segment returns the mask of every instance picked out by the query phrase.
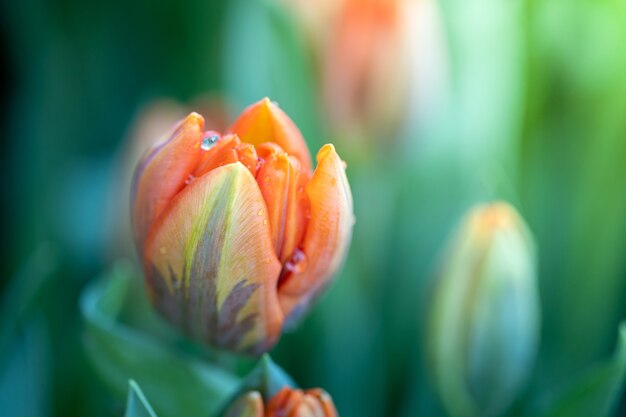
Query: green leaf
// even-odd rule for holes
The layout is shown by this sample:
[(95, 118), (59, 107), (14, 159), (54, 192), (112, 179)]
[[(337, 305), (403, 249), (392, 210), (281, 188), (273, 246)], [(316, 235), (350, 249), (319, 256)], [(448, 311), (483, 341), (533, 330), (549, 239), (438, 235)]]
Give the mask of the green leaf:
[(51, 353), (50, 338), (51, 328), (45, 317), (42, 306), (38, 303), (54, 281), (56, 271), (59, 266), (58, 253), (52, 245), (44, 243), (35, 250), (8, 284), (0, 302), (0, 409), (2, 414), (33, 417), (46, 415), (51, 403), (51, 383), (53, 370), (50, 361)]
[(173, 417), (183, 415), (190, 417), (201, 417), (214, 416), (232, 396), (237, 388), (237, 377), (182, 349), (180, 345), (163, 337), (157, 337), (154, 331), (140, 330), (139, 323), (131, 325), (123, 320), (125, 307), (132, 311), (145, 304), (147, 309), (140, 314), (136, 312), (132, 316), (141, 317), (153, 327), (159, 322), (145, 302), (143, 291), (138, 288), (133, 292), (132, 280), (139, 280), (130, 269), (117, 267), (113, 273), (90, 286), (82, 296), (81, 309), (86, 322), (85, 343), (87, 354), (95, 369), (108, 387), (122, 400), (126, 393), (129, 378), (137, 381), (151, 400), (155, 411), (162, 417)]
[(36, 318), (20, 328), (19, 332), (13, 340), (7, 356), (0, 359), (0, 414), (11, 416), (38, 417), (47, 415), (47, 410), (50, 405), (49, 390), (51, 386), (48, 338), (48, 330), (43, 320)]
[[(273, 362), (268, 353), (264, 354), (257, 364), (243, 380), (239, 386), (238, 390), (227, 403), (228, 409), (225, 408), (223, 412), (217, 415), (229, 414), (237, 409), (236, 416), (241, 411), (240, 406), (244, 408), (247, 403), (246, 396), (253, 392), (261, 395), (266, 401), (270, 399), (284, 387), (295, 387), (297, 386), (293, 380), (283, 369)], [(229, 408), (232, 404), (235, 408)]]
[(20, 323), (36, 303), (36, 302), (52, 279), (53, 274), (59, 265), (58, 253), (51, 244), (42, 244), (32, 254), (20, 270), (11, 280), (2, 297), (0, 305), (0, 353), (1, 355), (12, 341), (19, 327)]
[(623, 388), (623, 384), (626, 376), (626, 321), (620, 325), (618, 346), (612, 359), (606, 363), (598, 365), (588, 371), (575, 381), (561, 394), (544, 415), (546, 417), (583, 417), (594, 416), (601, 417), (610, 416), (616, 406)]
[(125, 417), (158, 417), (154, 411), (138, 385), (134, 380), (130, 380), (129, 383), (128, 395), (126, 408)]
[(539, 244), (540, 276), (551, 277), (540, 284), (545, 309), (542, 348), (541, 382), (548, 386), (601, 359), (612, 346), (615, 328), (623, 317), (625, 291), (623, 247), (626, 243), (626, 201), (623, 197), (626, 191), (624, 156), (626, 152), (626, 120), (623, 116), (626, 103), (626, 24), (626, 3), (620, 0), (571, 2), (567, 0), (525, 2), (528, 27), (527, 112), (520, 154), (520, 192), (530, 225), (537, 235)]
[(295, 387), (296, 385), (292, 379), (284, 370), (274, 363), (268, 354), (265, 354), (259, 361), (257, 365), (244, 380), (241, 385), (240, 391), (250, 391), (252, 390), (260, 392), (265, 399), (271, 398), (284, 387)]

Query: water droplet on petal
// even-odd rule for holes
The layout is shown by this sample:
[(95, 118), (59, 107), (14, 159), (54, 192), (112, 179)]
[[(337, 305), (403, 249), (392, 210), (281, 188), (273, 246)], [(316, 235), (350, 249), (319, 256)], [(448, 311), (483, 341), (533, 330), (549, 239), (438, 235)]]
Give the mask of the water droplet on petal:
[(293, 253), (290, 259), (286, 262), (284, 266), (285, 270), (291, 272), (295, 273), (299, 273), (305, 270), (308, 263), (307, 258), (304, 252), (300, 249), (296, 248)]
[(185, 181), (185, 185), (188, 185), (196, 179), (196, 177), (195, 176), (190, 174), (186, 180)]
[(211, 149), (216, 143), (219, 139), (219, 136), (215, 135), (204, 137), (201, 144), (201, 149), (207, 151)]
[(261, 216), (263, 213), (263, 209), (259, 209), (257, 213), (258, 216)]

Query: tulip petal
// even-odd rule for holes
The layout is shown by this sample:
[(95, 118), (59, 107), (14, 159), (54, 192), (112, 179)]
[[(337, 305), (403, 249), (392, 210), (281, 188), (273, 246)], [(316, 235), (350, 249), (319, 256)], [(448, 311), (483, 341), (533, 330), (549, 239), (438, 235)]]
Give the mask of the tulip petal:
[(285, 387), (278, 392), (268, 403), (265, 410), (266, 417), (274, 417), (291, 416), (297, 409), (304, 396), (303, 392), (298, 389), (293, 389)]
[(306, 169), (310, 170), (312, 165), (310, 155), (305, 141), (295, 123), (274, 103), (267, 98), (264, 99), (248, 107), (242, 113), (232, 126), (231, 131), (236, 134), (245, 142), (252, 144), (256, 146), (266, 142), (273, 142), (277, 144), (289, 154), (298, 158)]
[(296, 417), (325, 417), (323, 407), (316, 398), (309, 395), (304, 395), (303, 399), (300, 405), (297, 410), (293, 415)]
[(237, 162), (240, 162), (249, 169), (253, 176), (256, 176), (257, 167), (258, 161), (255, 148), (251, 145), (242, 143), (236, 135), (227, 135), (217, 140), (212, 148), (203, 154), (198, 164), (193, 173), (193, 177), (199, 177), (212, 170), (218, 167)]
[(283, 318), (276, 295), (276, 285), (281, 266), (273, 250), (264, 202), (253, 175), (240, 163), (234, 163), (217, 168), (195, 180), (179, 193), (166, 213), (154, 227), (146, 242), (145, 261), (146, 278), (154, 305), (173, 323), (185, 329), (194, 338), (212, 343), (217, 346), (241, 352), (260, 353), (273, 345), (280, 334)]
[(259, 392), (253, 391), (247, 393), (238, 399), (229, 407), (224, 416), (225, 417), (264, 417), (263, 401)]
[(300, 252), (296, 250), (294, 262), (288, 262), (285, 267), (289, 272), (279, 286), (278, 295), (285, 317), (292, 321), (296, 320), (307, 309), (308, 305), (326, 285), (342, 264), (351, 238), (352, 227), (354, 223), (353, 206), (351, 191), (346, 177), (344, 164), (332, 145), (324, 145), (317, 156), (318, 165), (306, 189), (310, 205), (310, 218)]
[(337, 413), (331, 398), (326, 392), (320, 389), (314, 389), (303, 392), (302, 390), (285, 387), (278, 392), (267, 404), (265, 411), (265, 417), (337, 417)]
[(315, 389), (307, 390), (306, 394), (313, 397), (317, 399), (323, 410), (323, 415), (326, 417), (338, 417), (338, 413), (330, 395), (325, 391), (319, 388)]
[(281, 263), (285, 263), (292, 255), (297, 246), (303, 240), (307, 222), (308, 200), (305, 190), (309, 177), (308, 173), (302, 169), (299, 161), (295, 157), (290, 156), (277, 146), (273, 144), (263, 144), (258, 148), (259, 157), (264, 161), (258, 172), (257, 182), (266, 203), (274, 247)]
[(134, 175), (132, 191), (133, 204), (132, 211), (134, 235), (139, 248), (143, 248), (144, 243), (153, 222), (161, 215), (172, 199), (183, 187), (200, 159), (202, 151), (200, 147), (203, 135), (204, 118), (196, 113), (192, 113), (177, 125), (169, 139), (165, 142), (150, 149), (139, 164)]

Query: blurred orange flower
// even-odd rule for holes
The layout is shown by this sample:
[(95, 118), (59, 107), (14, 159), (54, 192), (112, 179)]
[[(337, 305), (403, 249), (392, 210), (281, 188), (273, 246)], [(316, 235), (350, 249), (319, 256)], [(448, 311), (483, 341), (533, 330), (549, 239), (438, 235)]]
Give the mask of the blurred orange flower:
[(330, 396), (324, 391), (320, 389), (314, 389), (303, 391), (298, 389), (284, 388), (271, 398), (264, 407), (262, 396), (258, 392), (254, 391), (245, 394), (236, 401), (226, 413), (224, 417), (280, 417), (284, 416), (297, 417), (338, 417), (336, 409)]
[(389, 139), (397, 135), (411, 117), (422, 119), (442, 100), (447, 70), (446, 49), (438, 6), (435, 0), (352, 0), (309, 2), (298, 0), (282, 0), (284, 4), (293, 12), (306, 30), (320, 61), (324, 109), (332, 127), (342, 138), (369, 139), (379, 137)]
[(152, 302), (164, 316), (195, 338), (222, 348), (257, 354), (266, 351), (276, 343), (285, 324), (298, 318), (326, 285), (341, 265), (349, 244), (353, 222), (352, 198), (343, 163), (332, 145), (324, 145), (317, 155), (317, 167), (314, 172), (306, 144), (298, 128), (276, 104), (264, 99), (245, 110), (227, 134), (204, 130), (203, 117), (193, 112), (177, 125), (167, 141), (151, 148), (138, 165), (133, 184), (132, 218), (136, 244), (143, 257), (145, 277)]

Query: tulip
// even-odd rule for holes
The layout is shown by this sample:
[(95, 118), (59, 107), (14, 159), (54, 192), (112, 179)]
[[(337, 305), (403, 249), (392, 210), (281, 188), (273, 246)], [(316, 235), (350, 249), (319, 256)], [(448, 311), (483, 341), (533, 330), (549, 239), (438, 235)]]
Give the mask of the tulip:
[(193, 112), (174, 128), (167, 141), (151, 148), (137, 166), (133, 186), (132, 218), (136, 245), (143, 258), (145, 279), (152, 304), (171, 322), (195, 339), (236, 352), (258, 354), (268, 350), (276, 343), (284, 326), (297, 320), (327, 285), (341, 266), (349, 244), (353, 222), (352, 198), (343, 163), (332, 145), (323, 146), (317, 156), (317, 166), (313, 173), (309, 152), (298, 128), (276, 104), (264, 99), (245, 110), (226, 134), (204, 130), (203, 117)]
[(280, 417), (284, 416), (297, 417), (338, 417), (336, 409), (330, 396), (324, 391), (320, 389), (314, 389), (305, 391), (285, 387), (270, 399), (264, 407), (262, 395), (256, 391), (252, 391), (243, 395), (233, 403), (226, 413), (224, 417)]
[(446, 68), (445, 49), (437, 4), (431, 0), (343, 0), (334, 8), (335, 16), (329, 19), (327, 30), (320, 37), (321, 51), (324, 104), (333, 129), (344, 137), (362, 139), (376, 139), (380, 137), (386, 142), (398, 133), (405, 124), (413, 110), (417, 111), (416, 117), (422, 119), (425, 113), (430, 112), (442, 95)]
[(537, 348), (539, 313), (534, 249), (531, 236), (522, 219), (511, 205), (500, 202), (477, 207), (471, 211), (463, 221), (444, 260), (436, 285), (431, 307), (429, 337), (430, 364), (436, 387), (444, 405), (452, 417), (459, 417), (500, 415), (514, 400), (525, 383), (533, 363)]

